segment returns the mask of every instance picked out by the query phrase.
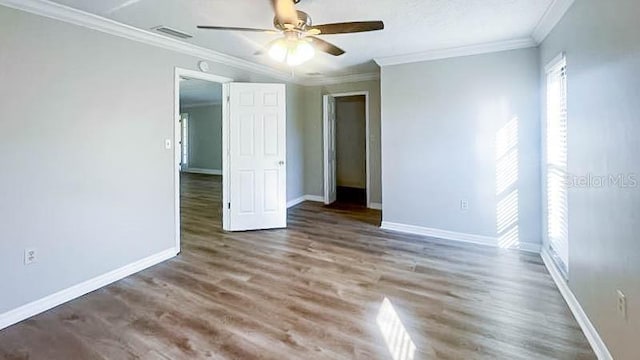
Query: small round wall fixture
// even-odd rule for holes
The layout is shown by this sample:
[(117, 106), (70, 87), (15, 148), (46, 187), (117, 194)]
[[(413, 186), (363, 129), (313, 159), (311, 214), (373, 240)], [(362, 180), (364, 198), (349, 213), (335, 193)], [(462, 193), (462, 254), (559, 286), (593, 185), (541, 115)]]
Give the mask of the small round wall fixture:
[(198, 66), (199, 69), (203, 72), (208, 72), (210, 69), (208, 62), (204, 61), (199, 61)]

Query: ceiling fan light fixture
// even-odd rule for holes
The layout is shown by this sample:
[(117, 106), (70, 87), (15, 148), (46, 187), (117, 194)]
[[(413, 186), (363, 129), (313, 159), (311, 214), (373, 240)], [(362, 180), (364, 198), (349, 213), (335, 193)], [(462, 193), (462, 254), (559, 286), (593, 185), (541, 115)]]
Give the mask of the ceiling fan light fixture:
[(286, 60), (288, 52), (288, 47), (286, 43), (286, 40), (282, 39), (275, 41), (271, 46), (268, 53), (270, 57), (276, 61), (280, 62), (284, 62)]
[(287, 62), (289, 66), (295, 66), (300, 65), (312, 59), (315, 55), (315, 50), (311, 44), (304, 40), (298, 40), (296, 45), (289, 53), (287, 57)]
[(312, 59), (315, 55), (315, 49), (308, 41), (299, 38), (297, 39), (279, 39), (272, 44), (268, 52), (270, 57), (276, 61), (281, 62), (285, 62), (292, 67), (300, 65)]
[[(303, 11), (296, 10), (295, 5), (302, 0), (269, 0), (275, 12), (273, 24), (276, 31), (258, 28), (200, 25), (196, 28), (203, 29), (225, 31), (236, 31), (266, 33), (272, 34), (279, 33), (282, 37), (272, 42), (268, 46), (267, 52), (271, 58), (278, 62), (287, 64), (292, 67), (300, 65), (312, 59), (318, 51), (334, 56), (341, 56), (345, 54), (344, 50), (325, 40), (315, 36), (320, 35), (347, 34), (384, 30), (384, 22), (379, 20), (371, 21), (353, 21), (314, 25), (310, 16)], [(261, 49), (254, 54), (261, 55), (265, 52)]]

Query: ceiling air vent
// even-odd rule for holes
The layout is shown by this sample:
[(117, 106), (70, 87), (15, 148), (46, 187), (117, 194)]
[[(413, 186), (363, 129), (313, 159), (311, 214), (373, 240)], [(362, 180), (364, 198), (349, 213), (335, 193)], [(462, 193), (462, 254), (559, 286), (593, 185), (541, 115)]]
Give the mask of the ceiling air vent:
[(192, 35), (182, 31), (176, 29), (160, 25), (162, 26), (156, 26), (151, 29), (165, 34), (175, 37), (183, 39), (188, 39), (193, 37)]

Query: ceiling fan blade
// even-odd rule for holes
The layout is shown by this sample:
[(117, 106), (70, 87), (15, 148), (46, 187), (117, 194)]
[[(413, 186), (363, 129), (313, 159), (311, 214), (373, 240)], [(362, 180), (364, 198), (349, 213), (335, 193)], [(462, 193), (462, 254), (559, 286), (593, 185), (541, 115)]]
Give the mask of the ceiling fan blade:
[(239, 31), (256, 32), (270, 33), (274, 34), (278, 32), (274, 30), (264, 29), (249, 28), (237, 27), (232, 27), (212, 26), (197, 26), (198, 29), (219, 30)]
[(281, 24), (288, 24), (297, 25), (298, 21), (298, 14), (295, 8), (293, 0), (271, 0), (276, 16), (276, 17)]
[(311, 43), (317, 50), (325, 52), (334, 56), (339, 56), (344, 54), (345, 52), (344, 50), (328, 42), (316, 37), (310, 36), (306, 38), (311, 40)]
[(363, 22), (351, 22), (339, 23), (316, 25), (312, 26), (312, 30), (316, 30), (320, 31), (320, 34), (328, 35), (331, 34), (339, 34), (352, 33), (373, 31), (382, 30), (384, 29), (384, 23), (381, 21), (367, 21)]

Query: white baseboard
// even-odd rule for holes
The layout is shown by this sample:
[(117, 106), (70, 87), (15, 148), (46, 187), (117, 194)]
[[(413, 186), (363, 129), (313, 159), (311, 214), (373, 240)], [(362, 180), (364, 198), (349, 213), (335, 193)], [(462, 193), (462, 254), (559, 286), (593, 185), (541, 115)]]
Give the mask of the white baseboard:
[(287, 202), (287, 208), (290, 208), (299, 204), (305, 201), (305, 196), (300, 196), (300, 197), (293, 199)]
[(372, 209), (378, 210), (382, 210), (382, 203), (375, 203), (371, 202), (369, 205), (369, 208)]
[(213, 175), (222, 175), (222, 170), (213, 169), (193, 168), (189, 168), (185, 170), (185, 172), (190, 173), (200, 174)]
[(573, 314), (596, 355), (599, 360), (614, 360), (606, 345), (591, 322), (560, 272), (553, 261), (547, 250), (543, 249), (541, 252), (541, 256), (546, 267), (559, 290)]
[(521, 242), (523, 243), (519, 243), (517, 249), (522, 251), (534, 253), (539, 254), (541, 251), (541, 246), (540, 244), (536, 244)]
[[(289, 208), (297, 205), (305, 201), (320, 202), (324, 202), (324, 196), (310, 195), (307, 194), (287, 202), (287, 208)], [(382, 204), (380, 203), (370, 203), (368, 207), (372, 209), (381, 210), (382, 208)]]
[(382, 229), (432, 237), (441, 239), (466, 242), (484, 245), (496, 246), (498, 241), (497, 238), (493, 237), (477, 235), (455, 232), (444, 230), (411, 225), (384, 221), (380, 224)]
[(45, 297), (4, 313), (0, 315), (0, 330), (67, 302), (103, 287), (138, 272), (171, 258), (177, 255), (176, 249), (171, 248), (143, 259), (83, 282)]
[(305, 195), (305, 201), (320, 202), (324, 202), (324, 198), (323, 196), (311, 195)]
[[(499, 240), (495, 237), (471, 234), (456, 232), (445, 230), (405, 224), (383, 221), (381, 225), (382, 229), (412, 234), (432, 237), (440, 239), (463, 242), (495, 247), (499, 247)], [(521, 243), (510, 249), (512, 249), (536, 253), (540, 253), (540, 245), (537, 244)]]
[(297, 205), (303, 202), (307, 201), (320, 202), (324, 202), (324, 198), (322, 196), (308, 195), (304, 195), (297, 198), (291, 200), (287, 202), (287, 208), (289, 208)]

